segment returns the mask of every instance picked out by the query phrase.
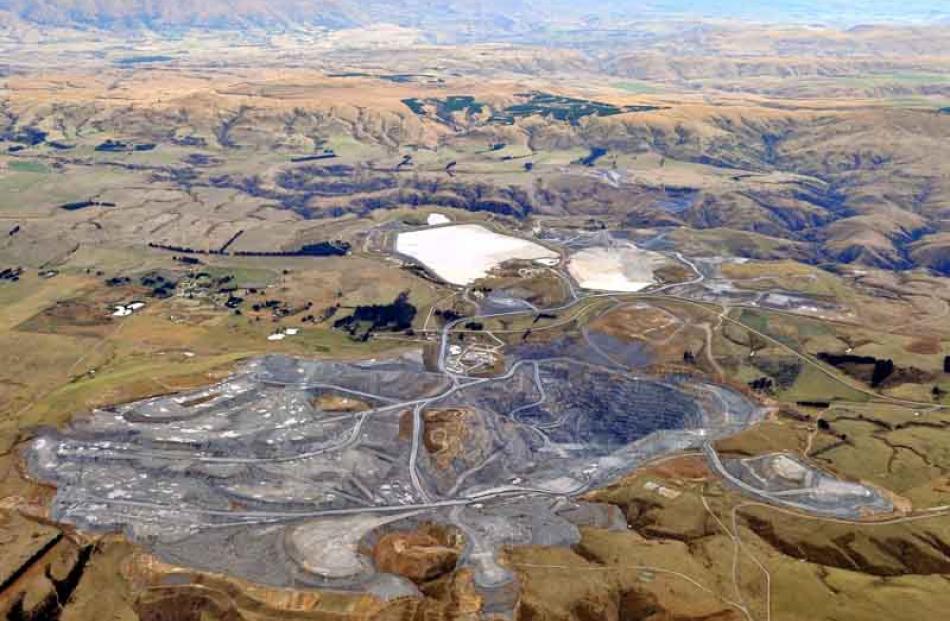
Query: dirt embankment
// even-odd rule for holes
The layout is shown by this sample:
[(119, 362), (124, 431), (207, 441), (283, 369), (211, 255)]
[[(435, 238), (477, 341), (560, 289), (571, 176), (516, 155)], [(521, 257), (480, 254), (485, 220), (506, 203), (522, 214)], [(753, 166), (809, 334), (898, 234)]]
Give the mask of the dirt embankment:
[(449, 573), (455, 569), (462, 547), (461, 537), (455, 530), (442, 525), (426, 524), (415, 530), (393, 532), (382, 536), (373, 548), (373, 558), (378, 570), (403, 576), (419, 584), (427, 582)]

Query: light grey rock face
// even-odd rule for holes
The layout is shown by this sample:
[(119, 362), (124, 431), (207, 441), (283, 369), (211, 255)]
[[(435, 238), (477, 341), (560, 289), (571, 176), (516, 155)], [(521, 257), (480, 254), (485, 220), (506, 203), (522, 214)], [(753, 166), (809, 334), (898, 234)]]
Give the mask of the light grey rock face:
[(888, 513), (894, 509), (893, 503), (879, 491), (867, 485), (843, 481), (810, 465), (791, 455), (780, 453), (774, 453), (746, 459), (727, 459), (720, 462), (729, 482), (746, 492), (774, 503), (813, 513), (852, 519), (857, 519), (877, 513)]

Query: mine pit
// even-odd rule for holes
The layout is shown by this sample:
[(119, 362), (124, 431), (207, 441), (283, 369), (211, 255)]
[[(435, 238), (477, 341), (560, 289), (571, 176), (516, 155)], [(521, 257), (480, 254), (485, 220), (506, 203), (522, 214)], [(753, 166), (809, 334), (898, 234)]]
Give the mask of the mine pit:
[[(414, 580), (424, 580), (457, 565), (471, 567), (477, 588), (503, 601), (514, 576), (496, 560), (505, 545), (569, 543), (578, 539), (578, 525), (551, 511), (562, 503), (622, 476), (645, 460), (745, 428), (760, 416), (757, 406), (724, 388), (660, 378), (634, 378), (621, 371), (562, 356), (514, 359), (505, 373), (457, 385), (424, 368), (416, 357), (348, 363), (312, 361), (272, 356), (250, 362), (222, 383), (190, 394), (153, 398), (91, 413), (61, 432), (50, 431), (37, 438), (26, 455), (31, 474), (58, 486), (51, 510), (54, 519), (93, 531), (120, 529), (170, 563), (234, 575), (267, 585), (376, 590), (389, 596), (415, 593)], [(431, 534), (375, 535), (410, 517), (446, 529), (456, 529), (467, 542), (464, 550)], [(247, 544), (221, 546), (222, 538)], [(282, 555), (261, 551), (281, 545)]]

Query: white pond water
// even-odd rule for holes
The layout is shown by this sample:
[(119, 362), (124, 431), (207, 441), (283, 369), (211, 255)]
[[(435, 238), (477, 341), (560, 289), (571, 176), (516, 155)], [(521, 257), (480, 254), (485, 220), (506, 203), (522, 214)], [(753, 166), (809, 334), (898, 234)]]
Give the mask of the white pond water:
[(457, 285), (465, 285), (485, 276), (494, 268), (509, 260), (557, 259), (557, 253), (531, 241), (499, 234), (480, 225), (471, 224), (435, 228), (402, 233), (397, 238), (396, 251), (417, 260), (422, 263), (445, 281)]
[(430, 213), (427, 218), (427, 224), (430, 226), (435, 226), (447, 224), (451, 223), (451, 220), (446, 216), (442, 214), (438, 213)]
[(569, 272), (582, 288), (592, 290), (622, 292), (637, 292), (655, 284), (654, 270), (667, 261), (663, 255), (629, 246), (617, 247), (592, 247), (580, 251), (570, 257), (567, 266)]

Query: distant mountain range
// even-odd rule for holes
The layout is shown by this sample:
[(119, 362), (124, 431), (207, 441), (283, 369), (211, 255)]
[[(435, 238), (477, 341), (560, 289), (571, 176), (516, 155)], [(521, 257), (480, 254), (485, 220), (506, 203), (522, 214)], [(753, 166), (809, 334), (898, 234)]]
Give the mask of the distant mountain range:
[(144, 28), (155, 29), (201, 27), (206, 28), (277, 27), (295, 24), (324, 24), (328, 26), (346, 26), (358, 23), (360, 16), (353, 10), (357, 3), (337, 2), (330, 0), (113, 0), (105, 2), (98, 0), (0, 0), (0, 10), (8, 11), (15, 17), (28, 23), (51, 26), (110, 29)]
[(923, 22), (946, 21), (950, 12), (948, 4), (929, 0), (867, 0), (858, 4), (848, 0), (787, 0), (771, 3), (736, 0), (588, 0), (580, 3), (569, 0), (238, 0), (0, 0), (0, 15), (6, 14), (6, 22), (13, 20), (35, 25), (109, 30), (146, 29), (159, 31), (194, 28), (279, 30), (309, 27), (346, 28), (382, 22), (432, 31), (477, 31), (485, 35), (542, 29), (578, 21), (608, 25), (615, 20), (676, 17), (733, 18), (761, 21), (821, 22), (848, 25), (870, 22)]
[(512, 25), (533, 15), (531, 22), (542, 22), (560, 12), (569, 4), (560, 0), (542, 2), (521, 0), (495, 0), (464, 2), (450, 0), (119, 0), (0, 0), (0, 11), (5, 11), (26, 22), (33, 24), (107, 29), (146, 28), (154, 29), (195, 27), (232, 29), (249, 27), (274, 28), (322, 26), (333, 28), (352, 27), (381, 22), (411, 27), (477, 21), (482, 21), (500, 26)]

